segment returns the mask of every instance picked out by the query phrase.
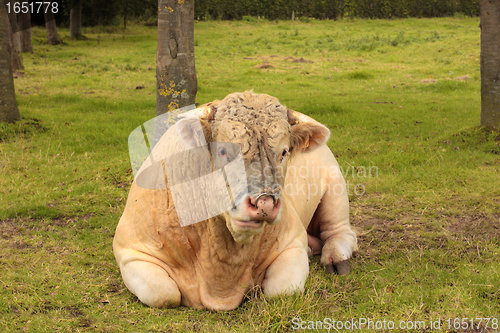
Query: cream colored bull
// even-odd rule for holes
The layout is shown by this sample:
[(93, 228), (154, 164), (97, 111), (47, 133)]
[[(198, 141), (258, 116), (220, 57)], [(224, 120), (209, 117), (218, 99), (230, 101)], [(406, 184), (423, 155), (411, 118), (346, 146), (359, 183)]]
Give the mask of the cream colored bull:
[[(223, 100), (210, 103), (195, 110), (194, 117), (186, 117), (165, 133), (152, 152), (154, 160), (160, 160), (167, 150), (197, 148), (202, 141), (217, 143), (217, 152), (210, 161), (212, 168), (236, 158), (224, 142), (236, 143), (240, 147), (244, 162), (248, 187), (244, 195), (234, 207), (221, 214), (187, 226), (181, 226), (167, 178), (169, 171), (196, 174), (201, 164), (194, 160), (186, 165), (186, 170), (170, 170), (163, 164), (163, 172), (149, 177), (165, 180), (166, 189), (146, 189), (138, 186), (136, 180), (132, 185), (125, 209), (117, 227), (113, 245), (114, 253), (127, 288), (144, 303), (153, 307), (176, 307), (181, 304), (194, 308), (220, 310), (230, 310), (239, 306), (246, 292), (254, 286), (260, 285), (266, 297), (303, 291), (309, 269), (308, 252), (321, 253), (321, 263), (332, 273), (335, 268), (340, 275), (349, 273), (348, 259), (357, 248), (356, 237), (349, 224), (349, 206), (345, 183), (334, 156), (325, 144), (330, 134), (327, 128), (303, 114), (287, 109), (271, 96), (247, 92), (231, 94)], [(192, 125), (201, 121), (202, 132)], [(142, 169), (152, 163), (146, 161)]]

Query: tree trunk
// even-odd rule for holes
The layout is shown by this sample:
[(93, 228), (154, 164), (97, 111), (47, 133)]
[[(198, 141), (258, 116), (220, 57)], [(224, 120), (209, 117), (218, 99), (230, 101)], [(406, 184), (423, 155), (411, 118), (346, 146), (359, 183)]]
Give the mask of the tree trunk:
[(197, 83), (194, 54), (194, 0), (177, 1), (175, 0), (159, 0), (158, 23), (158, 36), (156, 66), (157, 94), (156, 115), (160, 115), (178, 108), (194, 104), (197, 91)]
[(124, 30), (126, 30), (127, 16), (127, 8), (126, 4), (124, 4), (123, 11), (123, 17), (124, 21), (123, 22), (124, 26)]
[(0, 0), (0, 122), (14, 122), (21, 119), (15, 96), (15, 93), (11, 63), (9, 32), (8, 28), (9, 22), (4, 1), (5, 0)]
[[(20, 43), (20, 34), (18, 30), (17, 21), (17, 15), (12, 11), (8, 15), (10, 24), (8, 24), (9, 36), (11, 59), (11, 63), (12, 69), (14, 73), (24, 69), (22, 58)], [(11, 4), (13, 3), (11, 0)]]
[(18, 14), (18, 20), (19, 18), (18, 26), (20, 34), (21, 46), (21, 52), (33, 54), (32, 33), (31, 24), (31, 17), (29, 9), (27, 13), (22, 13), (22, 12)]
[(73, 0), (70, 13), (70, 37), (77, 38), (81, 37), (82, 36), (81, 27), (82, 26), (81, 21), (81, 14), (82, 4), (81, 0)]
[(52, 11), (52, 7), (50, 3), (48, 3), (50, 2), (44, 3), (44, 14), (46, 29), (47, 31), (48, 43), (53, 45), (57, 45), (61, 43), (61, 41), (57, 31), (54, 14)]
[(500, 39), (498, 35), (500, 32), (500, 1), (480, 0), (479, 3), (480, 7), (481, 35), (481, 125), (492, 130), (500, 131)]

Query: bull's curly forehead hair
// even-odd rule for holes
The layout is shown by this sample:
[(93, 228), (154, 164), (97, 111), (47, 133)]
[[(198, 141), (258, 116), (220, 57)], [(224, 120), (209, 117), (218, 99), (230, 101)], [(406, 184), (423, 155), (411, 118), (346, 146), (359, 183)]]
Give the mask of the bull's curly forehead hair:
[(282, 122), (287, 124), (290, 130), (287, 119), (287, 108), (279, 103), (277, 98), (264, 94), (257, 94), (252, 91), (247, 91), (242, 93), (237, 93), (231, 94), (224, 98), (217, 106), (217, 111), (215, 115), (215, 121), (227, 121), (231, 120), (240, 122), (255, 126), (266, 131), (270, 127), (277, 122)]

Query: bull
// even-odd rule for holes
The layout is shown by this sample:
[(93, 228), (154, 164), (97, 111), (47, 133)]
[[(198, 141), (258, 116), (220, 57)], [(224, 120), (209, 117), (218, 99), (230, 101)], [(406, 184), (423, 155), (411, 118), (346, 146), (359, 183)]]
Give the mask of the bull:
[[(321, 264), (330, 272), (337, 271), (340, 276), (349, 273), (349, 260), (357, 247), (356, 235), (349, 224), (349, 205), (345, 182), (333, 154), (325, 144), (330, 134), (327, 127), (300, 113), (286, 108), (275, 98), (268, 95), (246, 92), (230, 94), (221, 101), (215, 101), (198, 108), (180, 120), (163, 135), (151, 152), (151, 157), (140, 169), (145, 170), (156, 161), (162, 161), (156, 173), (144, 173), (140, 182), (164, 182), (164, 189), (140, 186), (137, 176), (132, 184), (124, 212), (118, 224), (113, 243), (113, 250), (125, 285), (143, 303), (152, 307), (176, 307), (180, 305), (201, 309), (230, 310), (239, 306), (248, 290), (259, 285), (267, 297), (303, 291), (309, 268), (308, 254), (321, 254)], [(218, 194), (224, 180), (231, 182), (232, 177), (237, 180), (232, 192), (229, 209), (194, 223), (185, 223), (187, 217), (211, 211), (211, 207), (202, 207), (198, 204), (182, 205), (182, 200), (190, 200), (199, 190), (219, 203)], [(218, 170), (239, 158), (244, 170), (232, 176), (228, 169), (218, 181), (209, 181), (198, 187), (176, 191), (184, 179), (193, 179), (201, 174), (200, 169)], [(187, 157), (180, 158), (181, 164), (169, 168), (165, 152), (197, 151)], [(231, 193), (227, 182), (224, 186)]]

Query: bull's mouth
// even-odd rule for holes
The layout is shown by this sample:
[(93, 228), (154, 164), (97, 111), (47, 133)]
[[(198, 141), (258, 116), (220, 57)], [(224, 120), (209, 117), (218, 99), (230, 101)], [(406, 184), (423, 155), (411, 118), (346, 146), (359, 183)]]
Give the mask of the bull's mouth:
[(238, 227), (253, 228), (259, 228), (262, 226), (263, 222), (264, 221), (253, 221), (255, 220), (244, 221), (233, 219), (235, 225), (240, 226)]

